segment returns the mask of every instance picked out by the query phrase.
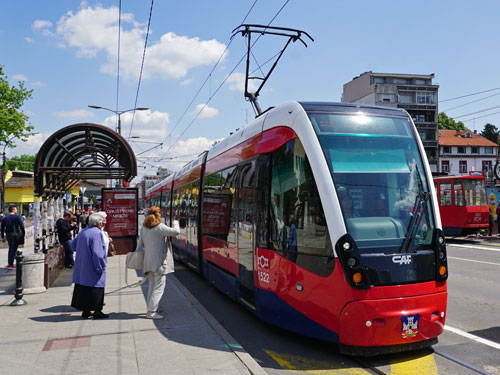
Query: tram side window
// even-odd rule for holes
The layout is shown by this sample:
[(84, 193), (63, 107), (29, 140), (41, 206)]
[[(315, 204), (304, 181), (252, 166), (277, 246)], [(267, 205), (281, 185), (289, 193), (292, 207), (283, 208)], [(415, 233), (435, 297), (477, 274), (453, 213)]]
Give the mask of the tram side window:
[(452, 203), (451, 198), (451, 190), (452, 192), (451, 186), (451, 182), (442, 182), (441, 181), (439, 190), (440, 196), (440, 205), (443, 206), (451, 206)]
[(462, 185), (460, 181), (455, 181), (453, 182), (454, 192), (454, 205), (457, 206), (465, 206), (465, 203), (463, 193)]
[(268, 241), (268, 226), (269, 222), (268, 218), (269, 204), (269, 192), (270, 170), (270, 159), (266, 154), (257, 158), (257, 186), (261, 188), (257, 188), (257, 210), (256, 214), (257, 236), (257, 247), (269, 248)]
[(214, 237), (229, 242), (236, 243), (236, 218), (234, 208), (234, 192), (236, 168), (232, 167), (205, 177), (203, 200), (203, 214), (202, 221), (203, 235)]
[(334, 266), (333, 251), (328, 232), (325, 217), (319, 195), (307, 157), (300, 141), (296, 139), (288, 142), (272, 155), (270, 211), (271, 231), (270, 236), (272, 247), (280, 254), (304, 268), (321, 276), (326, 276), (332, 273)]

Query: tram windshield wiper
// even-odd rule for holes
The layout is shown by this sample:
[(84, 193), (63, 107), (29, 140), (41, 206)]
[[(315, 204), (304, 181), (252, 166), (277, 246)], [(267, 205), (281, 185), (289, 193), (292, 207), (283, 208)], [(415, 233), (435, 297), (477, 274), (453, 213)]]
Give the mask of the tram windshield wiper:
[(416, 197), (415, 202), (409, 223), (407, 227), (406, 235), (405, 239), (401, 245), (400, 252), (403, 253), (409, 252), (417, 231), (420, 225), (422, 217), (426, 214), (425, 208), (427, 204), (430, 194), (428, 191), (425, 191), (423, 186), (420, 173), (417, 165), (415, 165), (415, 169), (417, 182), (418, 186), (418, 192)]

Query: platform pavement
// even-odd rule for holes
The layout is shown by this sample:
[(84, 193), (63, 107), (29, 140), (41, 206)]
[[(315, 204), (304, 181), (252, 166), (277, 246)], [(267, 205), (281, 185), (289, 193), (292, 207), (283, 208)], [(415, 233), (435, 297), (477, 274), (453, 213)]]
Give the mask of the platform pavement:
[[(27, 305), (14, 307), (10, 306), (15, 280), (15, 271), (0, 268), (0, 374), (211, 374), (267, 374), (258, 364), (199, 303), (173, 275), (169, 275), (165, 293), (160, 304), (166, 319), (160, 320), (145, 319), (147, 282), (142, 287), (128, 288), (125, 283), (125, 255), (108, 258), (108, 268), (104, 312), (110, 313), (110, 318), (100, 320), (82, 319), (80, 313), (69, 306), (72, 294), (71, 271), (66, 270), (46, 293), (24, 296)], [(140, 280), (135, 271), (128, 270), (129, 283)]]

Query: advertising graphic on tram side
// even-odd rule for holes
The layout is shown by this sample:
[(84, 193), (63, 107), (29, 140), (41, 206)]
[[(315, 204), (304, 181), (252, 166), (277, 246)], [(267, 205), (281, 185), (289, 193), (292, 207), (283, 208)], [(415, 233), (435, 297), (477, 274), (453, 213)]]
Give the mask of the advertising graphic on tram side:
[[(343, 103), (289, 102), (268, 110), (247, 125), (202, 154), (178, 172), (148, 190), (145, 203), (159, 205), (169, 220), (180, 220), (181, 234), (173, 243), (176, 257), (209, 280), (212, 284), (260, 318), (274, 325), (308, 336), (340, 344), (343, 353), (367, 355), (415, 349), (435, 344), (445, 325), (448, 275), (446, 247), (439, 211), (439, 204), (424, 149), (412, 120), (405, 111), (392, 108)], [(463, 200), (470, 193), (463, 187)]]
[[(438, 198), (440, 212), (444, 234), (448, 236), (463, 236), (471, 234), (476, 234), (481, 230), (487, 230), (489, 226), (489, 212), (495, 213), (497, 199), (493, 196), (492, 203), (488, 203), (489, 200), (485, 184), (485, 178), (480, 172), (473, 172), (468, 176), (453, 176), (435, 177), (434, 182)], [(489, 206), (496, 205), (492, 212)]]

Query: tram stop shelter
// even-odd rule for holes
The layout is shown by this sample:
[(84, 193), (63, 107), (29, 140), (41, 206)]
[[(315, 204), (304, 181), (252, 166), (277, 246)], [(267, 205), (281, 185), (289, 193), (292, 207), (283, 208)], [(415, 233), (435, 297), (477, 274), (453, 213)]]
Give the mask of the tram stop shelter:
[[(129, 182), (137, 175), (137, 165), (135, 155), (130, 145), (122, 136), (110, 128), (102, 125), (90, 123), (79, 123), (62, 128), (50, 136), (42, 145), (35, 161), (34, 178), (34, 210), (35, 254), (41, 249), (45, 255), (45, 286), (48, 287), (57, 277), (64, 266), (62, 262), (64, 258), (64, 249), (55, 246), (55, 221), (64, 214), (63, 199), (80, 181), (91, 180), (117, 180)], [(117, 247), (121, 241), (119, 238), (115, 243)]]
[(90, 123), (81, 123), (65, 127), (51, 135), (42, 146), (35, 161), (34, 180), (34, 192), (36, 197), (58, 197), (63, 195), (81, 180), (94, 179), (114, 179), (129, 182), (137, 175), (137, 165), (134, 152), (126, 140), (119, 134), (110, 128), (102, 125)]

